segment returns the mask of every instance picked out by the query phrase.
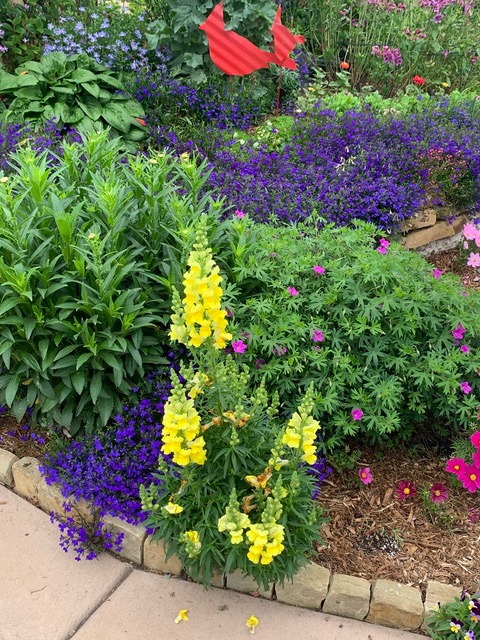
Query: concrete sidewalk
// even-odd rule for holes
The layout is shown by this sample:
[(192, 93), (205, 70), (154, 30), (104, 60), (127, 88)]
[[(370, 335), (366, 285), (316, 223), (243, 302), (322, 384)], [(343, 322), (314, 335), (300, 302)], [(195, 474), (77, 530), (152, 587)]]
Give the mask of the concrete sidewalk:
[[(75, 562), (73, 554), (64, 554), (58, 546), (58, 529), (50, 523), (47, 515), (4, 487), (0, 485), (0, 640), (189, 640), (238, 640), (250, 637), (245, 623), (252, 614), (260, 620), (254, 635), (260, 640), (291, 640), (297, 635), (303, 640), (418, 640), (418, 635), (268, 601), (222, 589), (205, 590), (196, 584), (139, 570), (106, 554), (91, 562)], [(175, 624), (175, 619), (181, 609), (188, 609), (189, 620)]]

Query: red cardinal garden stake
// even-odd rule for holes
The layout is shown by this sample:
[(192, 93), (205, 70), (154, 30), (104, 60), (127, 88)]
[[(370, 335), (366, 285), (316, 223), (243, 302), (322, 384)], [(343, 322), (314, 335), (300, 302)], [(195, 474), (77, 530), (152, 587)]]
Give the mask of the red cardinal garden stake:
[(295, 36), (281, 22), (281, 7), (278, 8), (272, 28), (274, 43), (274, 53), (262, 50), (247, 39), (230, 30), (226, 30), (223, 14), (223, 3), (219, 3), (214, 8), (203, 24), (198, 27), (205, 32), (208, 40), (210, 55), (213, 62), (219, 69), (228, 75), (244, 76), (262, 68), (267, 68), (270, 63), (276, 64), (290, 69), (296, 69), (296, 63), (288, 57), (296, 44), (305, 42), (303, 36)]

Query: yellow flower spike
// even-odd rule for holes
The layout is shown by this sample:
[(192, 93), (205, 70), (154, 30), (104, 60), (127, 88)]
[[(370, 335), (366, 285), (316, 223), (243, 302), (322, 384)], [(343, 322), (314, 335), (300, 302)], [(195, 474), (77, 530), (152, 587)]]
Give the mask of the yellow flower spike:
[(250, 634), (254, 634), (256, 626), (257, 627), (259, 623), (259, 622), (258, 618), (256, 616), (252, 615), (246, 622), (246, 626), (249, 628)]
[(183, 620), (186, 621), (189, 619), (187, 613), (188, 613), (188, 609), (184, 609), (182, 610), (181, 610), (175, 620), (176, 625), (177, 624)]

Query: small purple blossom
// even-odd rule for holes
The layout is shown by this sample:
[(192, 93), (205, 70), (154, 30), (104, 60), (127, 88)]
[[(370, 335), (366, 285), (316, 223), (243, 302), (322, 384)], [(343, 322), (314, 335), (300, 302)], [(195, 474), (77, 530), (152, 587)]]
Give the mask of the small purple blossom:
[(288, 287), (287, 290), (290, 295), (295, 297), (299, 295), (299, 291), (294, 287)]
[(360, 408), (356, 408), (352, 410), (351, 415), (353, 420), (356, 421), (360, 421), (362, 418), (364, 414), (362, 410)]
[(461, 390), (464, 392), (462, 393), (468, 394), (471, 392), (472, 388), (469, 384), (468, 382), (461, 382), (460, 384)]
[(243, 354), (247, 348), (247, 344), (240, 339), (231, 343), (232, 345), (233, 351), (236, 353)]

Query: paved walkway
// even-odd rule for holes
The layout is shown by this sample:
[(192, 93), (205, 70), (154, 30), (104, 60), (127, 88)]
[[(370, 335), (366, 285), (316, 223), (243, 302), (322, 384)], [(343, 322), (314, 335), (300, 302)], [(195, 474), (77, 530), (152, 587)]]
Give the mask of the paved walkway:
[[(245, 622), (253, 614), (260, 620), (254, 636), (260, 640), (291, 640), (297, 636), (304, 640), (420, 640), (417, 635), (280, 604), (221, 589), (204, 590), (200, 585), (139, 570), (106, 554), (102, 555), (99, 560), (75, 562), (73, 553), (64, 554), (58, 546), (58, 528), (50, 524), (48, 516), (6, 488), (0, 485), (0, 640), (149, 640), (236, 640), (250, 638)], [(174, 620), (181, 609), (188, 609), (189, 620), (175, 624)]]

